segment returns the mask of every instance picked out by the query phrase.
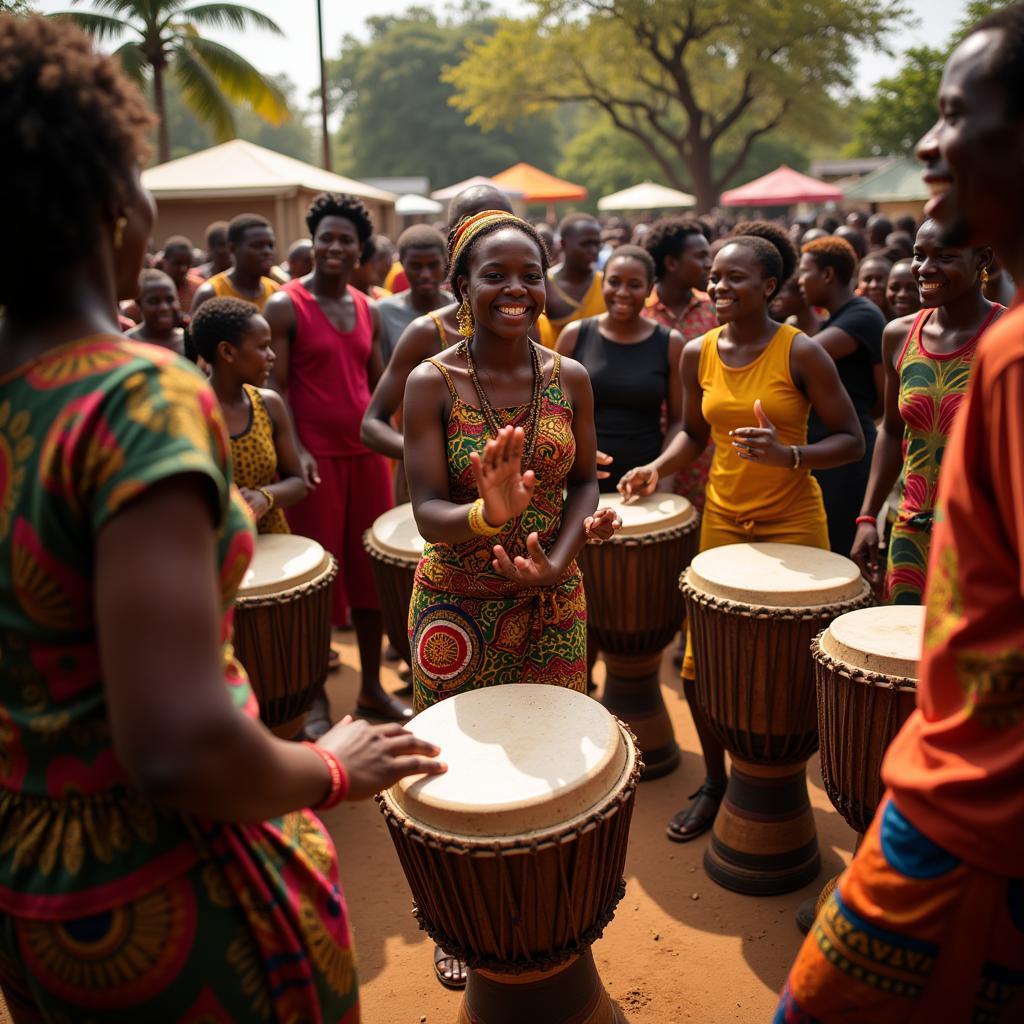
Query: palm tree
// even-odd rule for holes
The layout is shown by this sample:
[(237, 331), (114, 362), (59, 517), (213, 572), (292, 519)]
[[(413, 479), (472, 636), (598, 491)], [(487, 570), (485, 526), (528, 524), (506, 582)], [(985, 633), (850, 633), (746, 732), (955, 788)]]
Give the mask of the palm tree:
[[(158, 156), (161, 163), (171, 159), (165, 107), (165, 74), (173, 75), (189, 108), (223, 142), (236, 136), (232, 102), (244, 102), (258, 115), (276, 126), (289, 117), (286, 101), (279, 87), (233, 50), (200, 35), (200, 28), (260, 28), (282, 35), (280, 27), (266, 15), (242, 5), (230, 3), (204, 3), (186, 7), (187, 0), (91, 0), (95, 11), (66, 11), (51, 16), (69, 18), (100, 41), (115, 40), (127, 32), (134, 36), (115, 50), (126, 72), (142, 85), (151, 82), (153, 103), (158, 119)], [(77, 5), (84, 0), (70, 0)]]

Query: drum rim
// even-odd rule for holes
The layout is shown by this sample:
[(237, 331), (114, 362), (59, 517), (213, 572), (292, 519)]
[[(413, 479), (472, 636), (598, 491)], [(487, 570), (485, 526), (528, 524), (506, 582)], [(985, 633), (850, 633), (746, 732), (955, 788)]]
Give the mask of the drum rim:
[[(804, 608), (817, 607), (812, 604), (794, 604), (792, 592), (785, 592), (786, 602), (756, 602), (748, 599), (752, 592), (742, 590), (728, 583), (718, 583), (701, 575), (699, 565), (694, 565), (702, 556), (720, 553), (729, 548), (771, 546), (799, 549), (841, 559), (854, 569), (856, 574), (832, 593), (821, 591), (818, 599), (828, 604), (836, 604), (858, 597), (868, 585), (854, 562), (846, 557), (824, 549), (815, 548), (808, 545), (793, 545), (764, 541), (752, 541), (718, 546), (699, 551), (686, 570), (702, 582), (699, 588), (695, 582), (687, 581), (696, 590), (719, 598), (753, 607)], [(857, 586), (857, 594), (852, 591)]]
[[(624, 522), (613, 538), (613, 542), (621, 542), (627, 538), (640, 539), (648, 536), (666, 533), (670, 531), (680, 530), (684, 533), (696, 528), (699, 523), (699, 513), (692, 501), (682, 495), (678, 495), (673, 492), (656, 492), (638, 499), (642, 502), (650, 498), (658, 500), (675, 497), (685, 503), (684, 507), (673, 517), (638, 526), (629, 526)], [(606, 503), (604, 507), (619, 508), (623, 502), (621, 496), (616, 495), (616, 501)], [(613, 496), (606, 493), (600, 496), (598, 508), (602, 508), (602, 502)]]
[(431, 845), (462, 852), (510, 852), (520, 849), (526, 850), (557, 842), (583, 829), (591, 822), (602, 820), (619, 810), (638, 783), (643, 761), (632, 730), (617, 717), (612, 716), (620, 732), (625, 748), (624, 762), (621, 770), (605, 796), (571, 818), (552, 826), (510, 834), (483, 836), (443, 831), (415, 817), (402, 807), (388, 789), (376, 794), (376, 799), (384, 815), (393, 819), (397, 827), (405, 831), (412, 831)]
[(379, 563), (391, 565), (400, 568), (408, 568), (413, 571), (422, 559), (422, 554), (413, 554), (395, 549), (381, 544), (372, 534), (372, 529), (368, 528), (363, 534), (362, 540), (364, 548), (369, 555)]
[(758, 617), (794, 620), (801, 619), (816, 619), (828, 616), (834, 618), (849, 611), (871, 606), (863, 603), (866, 597), (873, 599), (871, 587), (863, 577), (859, 577), (860, 593), (833, 600), (826, 604), (808, 605), (767, 605), (744, 602), (710, 593), (695, 586), (687, 578), (690, 566), (679, 575), (679, 587), (685, 599), (714, 609), (742, 614), (749, 612)]
[(238, 592), (235, 598), (236, 611), (240, 609), (250, 609), (265, 605), (273, 605), (299, 599), (312, 590), (319, 590), (332, 583), (338, 572), (338, 562), (330, 552), (324, 549), (324, 558), (313, 575), (297, 583), (276, 591), (267, 592), (261, 587), (246, 593)]
[[(381, 552), (395, 558), (410, 560), (414, 565), (418, 563), (422, 557), (422, 552), (416, 552), (398, 548), (384, 542), (374, 535), (378, 523), (387, 518), (396, 518), (395, 513), (406, 509), (416, 525), (411, 502), (405, 502), (391, 508), (377, 516), (371, 525), (364, 531), (363, 542), (365, 549), (372, 555), (376, 552)], [(427, 543), (421, 536), (420, 538), (425, 547)], [(372, 542), (373, 548), (369, 547)]]
[(853, 665), (840, 659), (823, 648), (821, 641), (828, 628), (826, 627), (813, 638), (811, 645), (811, 653), (814, 660), (821, 666), (834, 674), (847, 677), (852, 681), (901, 692), (916, 693), (919, 684), (916, 678), (878, 672)]

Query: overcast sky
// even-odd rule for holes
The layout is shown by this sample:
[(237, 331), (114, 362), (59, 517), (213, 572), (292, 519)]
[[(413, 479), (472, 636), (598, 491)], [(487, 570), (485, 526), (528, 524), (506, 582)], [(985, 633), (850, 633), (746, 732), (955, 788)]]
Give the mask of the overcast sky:
[[(208, 32), (210, 36), (231, 46), (266, 73), (285, 73), (297, 84), (303, 96), (318, 86), (315, 10), (317, 0), (241, 0), (248, 5), (266, 13), (281, 25), (287, 35), (283, 38), (263, 32), (251, 32), (240, 38), (236, 32)], [(337, 55), (341, 38), (346, 34), (362, 35), (366, 17), (401, 12), (414, 5), (415, 0), (323, 0), (326, 52), (328, 57)], [(939, 45), (946, 40), (965, 7), (964, 0), (906, 0), (920, 22), (916, 27), (901, 32), (897, 50), (920, 44)], [(866, 92), (875, 80), (893, 71), (899, 61), (874, 52), (862, 52), (856, 76), (861, 90)], [(494, 8), (514, 14), (524, 12), (529, 5), (521, 0), (496, 0)], [(47, 12), (70, 9), (69, 0), (34, 0), (34, 7)], [(419, 0), (419, 5), (440, 9), (450, 6), (428, 0)], [(87, 11), (89, 3), (78, 5)]]

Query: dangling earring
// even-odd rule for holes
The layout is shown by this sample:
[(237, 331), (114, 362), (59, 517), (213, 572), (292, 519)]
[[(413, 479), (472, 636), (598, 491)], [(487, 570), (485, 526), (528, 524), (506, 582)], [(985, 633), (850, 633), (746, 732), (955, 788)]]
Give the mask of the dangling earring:
[(128, 222), (127, 217), (121, 216), (115, 222), (113, 236), (113, 246), (117, 251), (122, 247), (124, 232)]
[(459, 333), (464, 337), (469, 338), (473, 336), (475, 328), (474, 320), (471, 307), (467, 299), (463, 299), (456, 315)]
[(980, 271), (980, 280), (983, 287), (989, 283), (989, 272), (987, 267), (982, 267)]

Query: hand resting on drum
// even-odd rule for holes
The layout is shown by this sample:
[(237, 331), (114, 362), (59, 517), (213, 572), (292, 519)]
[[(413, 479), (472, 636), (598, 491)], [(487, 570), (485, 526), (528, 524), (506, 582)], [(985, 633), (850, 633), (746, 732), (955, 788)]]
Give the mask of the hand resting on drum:
[(653, 493), (657, 487), (660, 477), (657, 467), (653, 463), (643, 466), (635, 467), (624, 474), (617, 486), (617, 490), (622, 494), (628, 503)]
[(348, 714), (318, 740), (317, 744), (338, 758), (343, 764), (348, 776), (349, 786), (346, 800), (365, 799), (391, 786), (402, 778), (415, 774), (438, 775), (447, 771), (447, 766), (435, 759), (440, 752), (439, 748), (418, 738), (396, 723), (372, 725), (363, 720), (355, 720)]

